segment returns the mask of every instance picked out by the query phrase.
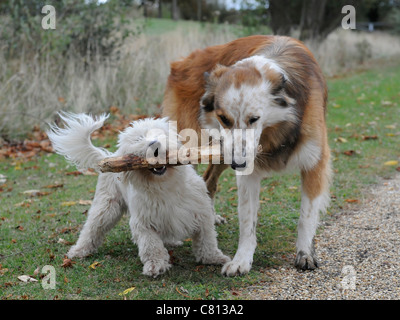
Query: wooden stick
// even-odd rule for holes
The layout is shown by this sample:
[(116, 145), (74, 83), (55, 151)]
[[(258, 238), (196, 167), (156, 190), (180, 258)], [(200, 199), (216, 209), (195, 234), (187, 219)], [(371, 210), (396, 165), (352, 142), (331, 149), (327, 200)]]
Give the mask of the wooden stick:
[(158, 168), (164, 166), (172, 166), (203, 163), (211, 163), (218, 160), (220, 161), (216, 163), (223, 163), (223, 157), (220, 153), (219, 147), (213, 147), (211, 148), (204, 147), (200, 148), (194, 148), (181, 150), (173, 155), (166, 154), (164, 163), (157, 163), (158, 158), (152, 158), (146, 159), (132, 154), (116, 157), (108, 157), (99, 162), (99, 167), (101, 172), (113, 172), (115, 173), (140, 169), (145, 169)]

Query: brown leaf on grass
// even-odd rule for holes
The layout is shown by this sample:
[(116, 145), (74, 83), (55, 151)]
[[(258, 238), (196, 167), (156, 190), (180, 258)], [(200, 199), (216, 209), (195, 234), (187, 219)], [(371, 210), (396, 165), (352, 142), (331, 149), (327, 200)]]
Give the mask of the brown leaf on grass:
[(79, 175), (83, 175), (83, 173), (79, 171), (72, 171), (70, 172), (66, 172), (65, 175), (72, 175), (76, 176)]
[(400, 172), (400, 167), (398, 167), (397, 166), (396, 171)]
[(36, 197), (45, 196), (50, 194), (50, 192), (47, 192), (38, 190), (34, 189), (36, 190), (27, 190), (22, 193), (31, 197)]
[(52, 189), (59, 188), (63, 188), (63, 184), (51, 184), (53, 185), (48, 185), (43, 187), (43, 188)]
[(378, 138), (378, 136), (376, 135), (368, 135), (366, 136), (362, 136), (362, 140), (364, 141), (369, 140), (377, 140)]
[(348, 151), (344, 151), (343, 154), (347, 156), (353, 156), (356, 152), (353, 150), (346, 150)]
[(72, 268), (73, 266), (73, 264), (77, 263), (75, 262), (70, 259), (66, 257), (63, 260), (63, 262), (61, 266), (61, 267), (66, 268)]

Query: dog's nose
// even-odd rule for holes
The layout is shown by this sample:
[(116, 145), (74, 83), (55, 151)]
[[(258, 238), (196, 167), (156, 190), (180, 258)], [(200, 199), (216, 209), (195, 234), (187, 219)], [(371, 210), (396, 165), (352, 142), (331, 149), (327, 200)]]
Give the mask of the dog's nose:
[(232, 161), (231, 168), (235, 170), (239, 168), (245, 168), (246, 166), (246, 161), (244, 161), (244, 162), (240, 164), (236, 163), (233, 159)]
[(153, 152), (154, 157), (158, 157), (159, 152), (159, 148), (160, 146), (157, 140), (154, 140), (149, 143), (149, 147), (151, 147), (151, 150), (154, 150), (154, 154)]

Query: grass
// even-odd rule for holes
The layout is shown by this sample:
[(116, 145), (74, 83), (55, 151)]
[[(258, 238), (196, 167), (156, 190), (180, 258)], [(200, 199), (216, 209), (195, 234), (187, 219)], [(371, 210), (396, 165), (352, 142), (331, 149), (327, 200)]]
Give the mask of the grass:
[[(62, 267), (64, 256), (71, 244), (77, 240), (79, 230), (86, 218), (88, 205), (80, 205), (78, 200), (92, 200), (97, 177), (89, 175), (72, 176), (65, 173), (76, 170), (56, 154), (44, 154), (27, 161), (9, 159), (0, 161), (0, 173), (6, 176), (7, 180), (1, 187), (0, 236), (0, 298), (5, 299), (220, 299), (238, 299), (235, 289), (268, 281), (268, 277), (264, 272), (266, 267), (276, 267), (288, 261), (293, 262), (295, 249), (296, 229), (300, 202), (299, 175), (295, 173), (282, 176), (275, 176), (263, 182), (257, 232), (258, 244), (251, 272), (247, 276), (231, 278), (221, 277), (219, 266), (205, 266), (196, 264), (191, 251), (191, 241), (186, 241), (182, 247), (172, 248), (173, 268), (155, 280), (141, 275), (142, 265), (138, 257), (137, 247), (131, 242), (127, 216), (110, 232), (104, 244), (96, 254), (84, 259), (76, 259), (71, 267)], [(335, 176), (332, 191), (332, 205), (325, 219), (340, 212), (344, 206), (358, 205), (345, 200), (363, 200), (365, 187), (375, 183), (382, 177), (389, 177), (395, 173), (395, 167), (384, 165), (386, 161), (400, 159), (400, 135), (399, 102), (400, 64), (395, 64), (328, 81), (330, 94), (327, 118), (329, 126), (329, 142), (331, 146)], [(217, 227), (220, 248), (230, 256), (234, 255), (238, 242), (237, 199), (234, 176), (230, 169), (222, 175), (215, 203), (217, 210), (227, 218), (228, 223)], [(40, 279), (41, 269), (46, 265), (54, 266), (56, 273), (56, 288), (43, 290)], [(38, 282), (26, 283), (17, 280), (20, 275), (32, 275), (39, 267)], [(95, 141), (98, 145), (113, 144), (115, 139), (104, 137)], [(34, 189), (41, 190), (44, 194), (31, 197), (22, 192)], [(45, 188), (50, 185), (63, 185), (56, 188)], [(124, 289), (136, 288), (124, 295)]]

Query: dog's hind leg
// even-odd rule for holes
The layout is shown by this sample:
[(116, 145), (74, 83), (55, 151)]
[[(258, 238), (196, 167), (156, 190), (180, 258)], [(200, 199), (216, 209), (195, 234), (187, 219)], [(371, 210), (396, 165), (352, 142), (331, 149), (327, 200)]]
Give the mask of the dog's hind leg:
[(201, 218), (199, 230), (192, 235), (192, 246), (195, 257), (197, 262), (201, 262), (205, 264), (210, 264), (223, 265), (231, 260), (228, 256), (224, 255), (218, 247), (217, 236), (214, 225), (214, 218), (211, 214), (210, 215), (211, 211), (207, 211)]
[[(222, 164), (209, 164), (208, 168), (207, 169), (203, 175), (203, 179), (205, 180), (207, 187), (208, 192), (213, 202), (214, 202), (214, 198), (217, 188), (218, 181), (220, 176), (225, 169), (228, 168), (228, 165)], [(226, 219), (223, 217), (217, 214), (214, 208), (215, 216), (215, 223), (218, 224), (225, 223)]]
[(104, 176), (100, 175), (94, 199), (88, 213), (88, 217), (80, 233), (77, 243), (71, 247), (67, 255), (69, 258), (76, 257), (84, 257), (95, 252), (102, 243), (106, 234), (120, 219), (124, 211), (124, 204), (119, 192), (117, 192), (115, 184)]
[(304, 170), (301, 172), (302, 184), (302, 194), (300, 218), (298, 224), (298, 237), (296, 245), (297, 249), (297, 254), (295, 262), (295, 266), (299, 269), (306, 270), (311, 270), (317, 268), (319, 264), (314, 249), (314, 238), (318, 224), (320, 212), (325, 212), (330, 200), (329, 188), (331, 172), (329, 157), (329, 152), (328, 150), (322, 154), (321, 159), (311, 170)]

